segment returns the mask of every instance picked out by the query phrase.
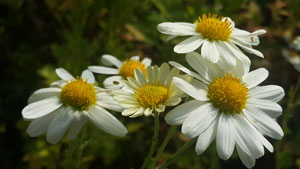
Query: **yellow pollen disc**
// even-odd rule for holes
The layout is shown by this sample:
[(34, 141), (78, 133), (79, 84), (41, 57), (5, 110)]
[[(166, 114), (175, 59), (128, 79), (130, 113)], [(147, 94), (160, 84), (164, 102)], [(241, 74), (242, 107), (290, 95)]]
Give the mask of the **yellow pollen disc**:
[(167, 87), (156, 85), (152, 85), (146, 86), (146, 85), (142, 87), (141, 87), (136, 91), (134, 95), (141, 105), (145, 108), (151, 108), (159, 105), (165, 102), (169, 97), (169, 91)]
[(195, 21), (195, 24), (197, 24), (196, 29), (196, 31), (200, 33), (206, 38), (210, 40), (220, 40), (225, 41), (229, 39), (232, 32), (232, 29), (231, 24), (227, 18), (226, 19), (222, 21), (223, 17), (217, 17), (216, 13), (212, 15), (212, 17), (210, 13), (208, 15), (204, 14)]
[(227, 75), (224, 77), (219, 77), (214, 80), (208, 87), (208, 93), (207, 95), (209, 100), (214, 106), (218, 108), (221, 113), (242, 113), (242, 110), (245, 108), (246, 102), (248, 98), (248, 89), (246, 84), (241, 82), (241, 79), (234, 77), (231, 75)]
[(297, 52), (293, 51), (292, 52), (291, 50), (290, 55), (292, 58), (296, 58), (298, 56)]
[(62, 90), (59, 95), (60, 99), (64, 106), (71, 106), (73, 109), (82, 111), (83, 110), (87, 110), (89, 106), (94, 105), (96, 102), (96, 93), (93, 84), (90, 84), (80, 78), (77, 78), (77, 80), (71, 81), (66, 84), (62, 89)]
[(123, 64), (120, 69), (120, 75), (124, 78), (126, 79), (128, 77), (133, 77), (134, 79), (134, 71), (137, 67), (138, 68), (143, 71), (145, 75), (146, 73), (146, 67), (142, 62), (135, 60), (126, 60)]

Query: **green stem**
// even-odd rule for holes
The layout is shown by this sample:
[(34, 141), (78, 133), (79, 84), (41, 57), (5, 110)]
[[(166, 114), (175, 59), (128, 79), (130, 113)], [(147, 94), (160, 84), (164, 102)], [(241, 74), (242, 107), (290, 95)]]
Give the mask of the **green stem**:
[(165, 148), (170, 140), (171, 138), (174, 134), (177, 128), (177, 126), (172, 126), (169, 130), (167, 135), (159, 149), (154, 160), (153, 161), (149, 166), (148, 168), (151, 169), (153, 169), (158, 160), (161, 156), (165, 149)]
[(181, 156), (183, 152), (184, 153), (197, 139), (198, 138), (194, 138), (192, 139), (187, 142), (174, 154), (162, 164), (159, 168), (160, 169), (165, 169), (165, 168), (176, 160), (177, 160), (177, 158)]
[(159, 116), (158, 112), (155, 111), (154, 114), (155, 125), (153, 139), (152, 137), (152, 142), (150, 150), (141, 168), (141, 169), (145, 169), (146, 167), (149, 163), (152, 157), (157, 143), (159, 130)]

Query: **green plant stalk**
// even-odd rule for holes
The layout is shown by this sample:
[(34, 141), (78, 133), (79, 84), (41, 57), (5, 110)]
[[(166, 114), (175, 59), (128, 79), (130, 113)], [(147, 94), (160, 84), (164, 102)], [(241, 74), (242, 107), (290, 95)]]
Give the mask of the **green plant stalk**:
[(197, 140), (197, 136), (196, 138), (194, 138), (185, 143), (181, 148), (168, 159), (158, 168), (160, 169), (164, 169), (169, 165), (179, 158), (182, 154), (183, 153)]
[(148, 168), (149, 169), (153, 169), (155, 166), (157, 162), (161, 156), (165, 149), (172, 136), (173, 136), (177, 128), (177, 126), (172, 126), (169, 130), (167, 135), (164, 140), (157, 153), (154, 160), (151, 162)]
[(158, 112), (155, 111), (154, 114), (154, 121), (155, 125), (153, 139), (152, 137), (152, 142), (150, 150), (141, 168), (141, 169), (145, 169), (149, 163), (153, 155), (158, 139), (159, 129), (159, 116)]

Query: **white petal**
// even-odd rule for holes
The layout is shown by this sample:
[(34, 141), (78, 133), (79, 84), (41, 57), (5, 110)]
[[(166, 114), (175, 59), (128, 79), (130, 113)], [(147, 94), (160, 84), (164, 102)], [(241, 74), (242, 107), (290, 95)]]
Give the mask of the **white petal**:
[(204, 59), (202, 56), (195, 52), (191, 52), (186, 55), (186, 59), (189, 65), (194, 69), (204, 78), (201, 78), (206, 80), (203, 82), (212, 82), (216, 77), (223, 76), (224, 72), (223, 70), (220, 70), (220, 68), (214, 64)]
[(87, 113), (86, 113), (89, 119), (90, 120), (98, 127), (104, 131), (113, 135), (118, 136), (124, 136), (127, 134), (127, 130), (123, 124), (107, 111), (104, 109), (98, 106), (94, 106), (89, 109)]
[(248, 102), (247, 100), (247, 104), (251, 106), (261, 110), (269, 116), (273, 118), (275, 118), (279, 117), (282, 113), (282, 109), (280, 105), (272, 101), (261, 99), (257, 99), (251, 98)]
[(35, 137), (45, 133), (46, 132), (51, 121), (56, 114), (57, 113), (53, 113), (46, 115), (42, 117), (35, 119), (34, 120), (30, 122), (30, 124), (27, 129), (26, 132), (30, 135), (28, 136)]
[[(72, 139), (76, 138), (81, 129), (86, 122), (86, 117), (81, 115), (73, 117), (72, 124), (71, 122), (70, 128), (68, 132), (67, 137), (68, 139)], [(78, 112), (76, 113), (80, 113), (82, 112)]]
[(61, 91), (61, 89), (60, 88), (56, 88), (52, 87), (54, 88), (43, 88), (36, 91), (29, 97), (28, 102), (29, 104), (34, 102), (42, 100), (47, 98), (52, 97), (58, 96)]
[(107, 109), (109, 109), (117, 112), (121, 112), (125, 109), (124, 108), (120, 106), (117, 102), (112, 99), (111, 100), (101, 101), (97, 101), (97, 105), (98, 105)]
[(87, 79), (89, 84), (91, 84), (95, 83), (95, 78), (92, 72), (88, 70), (84, 70), (82, 73), (81, 77), (85, 80)]
[(218, 111), (216, 108), (215, 109), (211, 103), (207, 103), (203, 105), (196, 110), (191, 113), (184, 121), (182, 127), (182, 132), (185, 136), (189, 138), (193, 138), (199, 135), (205, 131), (212, 123), (217, 117), (218, 113)]
[(208, 100), (206, 96), (207, 94), (208, 93), (204, 90), (196, 88), (187, 82), (180, 78), (176, 77), (173, 78), (173, 83), (175, 83), (177, 87), (181, 89), (183, 91), (195, 99), (199, 100), (200, 101), (204, 101)]
[(255, 165), (255, 158), (252, 157), (248, 155), (244, 152), (243, 153), (243, 149), (242, 151), (241, 148), (237, 145), (236, 147), (238, 155), (244, 165), (248, 168), (253, 168)]
[(245, 44), (241, 43), (238, 41), (234, 39), (229, 39), (229, 41), (236, 44), (242, 48), (244, 50), (249, 53), (251, 53), (258, 56), (262, 58), (264, 58), (263, 54), (259, 51), (254, 49), (250, 46), (246, 46)]
[(225, 65), (227, 66), (223, 65), (225, 66), (220, 65), (220, 67), (222, 66), (223, 69), (226, 68), (225, 70), (227, 70), (231, 69), (231, 68), (236, 66), (236, 57), (231, 50), (231, 49), (227, 43), (228, 42), (224, 42), (220, 41), (217, 44), (218, 48), (220, 51), (220, 57), (219, 62), (222, 62), (222, 64), (227, 64)]
[[(258, 133), (254, 126), (242, 115), (236, 114), (238, 115), (234, 115), (235, 121), (235, 128), (238, 134), (243, 141), (246, 145), (251, 153), (251, 155), (257, 158), (261, 157), (264, 153), (264, 148), (261, 142), (260, 141)], [(244, 150), (245, 151), (246, 151), (245, 147)], [(240, 146), (242, 145), (240, 144), (239, 144)]]
[(234, 121), (233, 117), (229, 114), (221, 113), (220, 117), (218, 121), (217, 133), (216, 136), (216, 145), (218, 154), (221, 159), (226, 160), (232, 155), (235, 145), (235, 130)]
[(150, 83), (153, 83), (155, 79), (155, 77), (153, 77), (153, 67), (151, 66), (149, 66), (146, 68), (146, 72), (148, 80)]
[(146, 67), (150, 66), (152, 62), (153, 61), (149, 58), (144, 58), (142, 62)]
[(148, 108), (144, 110), (144, 114), (146, 118), (147, 117), (151, 115), (152, 115), (153, 109)]
[(69, 72), (62, 68), (57, 68), (56, 70), (56, 74), (62, 79), (66, 81), (74, 80), (75, 79)]
[(174, 52), (179, 53), (187, 53), (191, 52), (195, 50), (201, 46), (204, 40), (203, 40), (201, 35), (196, 35), (198, 36), (193, 36), (181, 42), (174, 47)]
[(105, 66), (111, 66), (113, 65), (117, 67), (118, 68), (120, 68), (122, 66), (122, 62), (120, 60), (113, 56), (108, 54), (104, 54), (103, 56), (102, 54), (101, 61)]
[(144, 108), (140, 107), (141, 108), (137, 109), (135, 113), (129, 116), (131, 118), (133, 118), (144, 115)]
[(213, 121), (213, 123), (201, 134), (199, 136), (197, 140), (196, 147), (195, 145), (195, 150), (197, 154), (198, 155), (202, 154), (205, 151), (215, 138), (216, 136), (216, 130), (217, 130), (216, 128), (217, 126), (215, 121)]
[(243, 79), (242, 81), (248, 85), (247, 88), (250, 89), (258, 85), (264, 81), (268, 76), (269, 75), (268, 71), (264, 68), (260, 68), (258, 69), (257, 69), (248, 73), (249, 74), (245, 74), (242, 79)]
[(115, 74), (119, 74), (119, 70), (114, 68), (105, 67), (101, 66), (89, 66), (88, 69), (93, 72), (95, 73), (104, 74), (110, 74), (114, 75)]
[(57, 80), (59, 81), (52, 82), (50, 85), (50, 87), (61, 88), (67, 84), (67, 81), (63, 80)]
[(266, 115), (261, 111), (251, 106), (248, 106), (247, 109), (244, 110), (244, 113), (248, 120), (263, 134), (265, 134), (275, 139), (281, 139), (283, 136), (284, 135), (282, 130), (281, 128), (275, 120), (270, 117)]
[(225, 43), (228, 48), (231, 51), (232, 55), (236, 56), (236, 58), (237, 58), (243, 63), (249, 65), (251, 64), (251, 62), (249, 58), (234, 44), (230, 42), (226, 42), (228, 43)]
[(201, 50), (201, 54), (204, 58), (213, 63), (215, 63), (219, 60), (220, 56), (220, 53), (217, 47), (215, 42), (213, 41), (205, 40), (203, 43)]
[(125, 116), (129, 116), (133, 114), (139, 110), (140, 108), (141, 107), (134, 106), (134, 107), (126, 109), (122, 112), (122, 115)]
[(158, 113), (164, 112), (166, 107), (166, 106), (161, 104), (161, 105), (156, 106), (155, 109)]
[(271, 101), (278, 102), (283, 98), (285, 94), (283, 88), (279, 86), (275, 85), (267, 85), (265, 86), (258, 86), (250, 90), (249, 93), (253, 98), (269, 100)]
[(170, 61), (169, 64), (175, 67), (183, 72), (188, 74), (199, 80), (206, 82), (207, 82), (207, 80), (203, 78), (198, 74), (194, 72), (189, 70), (180, 64), (176, 62), (172, 61)]
[(202, 102), (197, 100), (192, 100), (178, 106), (167, 113), (165, 117), (165, 121), (170, 125), (175, 125), (182, 124), (185, 119), (187, 118), (189, 114), (193, 112), (198, 111), (198, 109), (206, 102)]
[(39, 118), (48, 114), (54, 111), (60, 107), (62, 106), (62, 102), (61, 104), (58, 97), (52, 97), (36, 102), (32, 103), (28, 105), (22, 110), (22, 114), (24, 119), (34, 119)]
[(181, 102), (181, 98), (179, 97), (173, 97), (169, 98), (167, 101), (166, 99), (165, 105), (168, 106), (174, 106), (180, 103)]
[(192, 80), (191, 84), (196, 88), (204, 90), (208, 90), (208, 86), (202, 82), (196, 79), (192, 79)]
[(104, 87), (108, 89), (119, 89), (125, 85), (120, 81), (124, 79), (123, 78), (122, 76), (109, 76), (111, 77), (106, 78), (103, 82)]
[(137, 68), (136, 70), (135, 68), (134, 75), (135, 73), (135, 78), (139, 84), (140, 85), (146, 84), (147, 83), (146, 78), (144, 74), (141, 70)]
[(158, 25), (157, 26), (158, 31), (164, 34), (180, 36), (193, 35), (199, 35), (199, 33), (195, 31), (196, 29), (196, 25), (194, 24), (179, 22), (165, 22)]
[(74, 111), (70, 108), (68, 109), (60, 109), (60, 112), (58, 112), (51, 122), (48, 128), (47, 133), (47, 137), (46, 135), (47, 142), (52, 143), (50, 144), (55, 144), (62, 138), (64, 134), (71, 124), (72, 120), (72, 116), (71, 118), (69, 111)]
[(165, 83), (167, 77), (170, 72), (170, 68), (168, 64), (167, 63), (163, 63), (160, 67), (157, 78), (157, 81), (160, 82), (161, 85)]
[(176, 68), (173, 68), (170, 73), (169, 72), (165, 81), (165, 86), (169, 86), (170, 85), (172, 81), (174, 76), (178, 76), (180, 74), (180, 70)]

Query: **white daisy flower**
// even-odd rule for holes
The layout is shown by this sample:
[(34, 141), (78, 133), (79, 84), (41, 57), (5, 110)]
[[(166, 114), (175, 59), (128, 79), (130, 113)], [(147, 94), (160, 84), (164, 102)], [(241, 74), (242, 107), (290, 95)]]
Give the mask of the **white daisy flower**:
[(124, 86), (121, 82), (121, 80), (126, 79), (129, 77), (134, 77), (134, 70), (137, 68), (141, 69), (145, 74), (146, 72), (146, 68), (151, 65), (152, 60), (148, 58), (144, 58), (141, 62), (139, 56), (134, 56), (129, 59), (122, 62), (118, 59), (115, 57), (111, 55), (106, 54), (102, 56), (101, 60), (104, 65), (109, 66), (115, 66), (116, 68), (107, 67), (101, 66), (89, 66), (88, 69), (93, 72), (95, 73), (111, 75), (115, 75), (116, 76), (111, 76), (107, 78), (103, 81), (104, 87), (108, 89), (118, 89), (123, 87)]
[(286, 49), (285, 48), (282, 52), (282, 54), (293, 66), (296, 70), (300, 72), (300, 57), (297, 52), (292, 50), (290, 51)]
[(290, 48), (291, 48), (297, 51), (300, 51), (300, 36), (298, 36), (294, 38), (290, 44)]
[(21, 111), (24, 119), (32, 121), (27, 129), (27, 132), (30, 136), (35, 137), (46, 133), (46, 138), (49, 143), (54, 144), (58, 142), (63, 137), (64, 133), (68, 130), (67, 138), (71, 139), (75, 138), (88, 119), (101, 129), (106, 132), (116, 136), (126, 136), (127, 130), (122, 123), (109, 113), (105, 108), (117, 111), (122, 111), (123, 109), (113, 100), (112, 96), (107, 93), (107, 90), (95, 86), (95, 79), (92, 73), (88, 70), (83, 71), (81, 77), (75, 78), (68, 72), (64, 69), (60, 68), (55, 70), (57, 74), (62, 80), (54, 82), (50, 87), (37, 90), (29, 98), (29, 104)]
[(174, 83), (182, 90), (195, 99), (189, 101), (175, 108), (165, 115), (165, 119), (168, 124), (173, 125), (177, 125), (182, 124), (182, 132), (186, 137), (191, 138), (198, 137), (195, 150), (198, 155), (202, 154), (212, 142), (216, 138), (216, 146), (219, 157), (226, 160), (232, 155), (235, 146), (240, 159), (246, 167), (251, 168), (255, 165), (255, 160), (264, 155), (264, 146), (272, 153), (274, 148), (264, 136), (265, 135), (275, 139), (281, 139), (283, 135), (282, 129), (273, 118), (280, 116), (282, 112), (282, 107), (276, 103), (284, 97), (284, 90), (278, 85), (257, 86), (267, 78), (268, 72), (266, 69), (262, 68), (249, 72), (249, 66), (238, 65), (234, 71), (229, 72), (225, 72), (217, 65), (205, 60), (196, 52), (187, 54), (186, 59), (190, 66), (197, 71), (197, 74), (174, 62), (169, 63), (199, 80), (192, 85), (181, 79), (176, 77), (173, 78)]
[(178, 36), (192, 36), (178, 44), (174, 48), (175, 53), (188, 53), (194, 51), (202, 45), (201, 51), (201, 55), (206, 59), (214, 63), (218, 63), (219, 66), (225, 69), (231, 68), (235, 66), (237, 61), (238, 60), (246, 64), (250, 64), (250, 60), (237, 46), (241, 48), (245, 51), (256, 55), (263, 58), (263, 54), (257, 50), (253, 49), (251, 45), (259, 45), (259, 40), (258, 35), (264, 34), (267, 31), (263, 30), (259, 30), (251, 33), (246, 31), (235, 28), (234, 22), (230, 18), (226, 17), (217, 17), (217, 14), (209, 15), (203, 14), (195, 23), (173, 22), (165, 22), (158, 25), (157, 28), (159, 32), (170, 35), (167, 40), (172, 39)]
[(129, 91), (121, 90), (117, 90), (113, 91), (114, 95), (114, 99), (118, 101), (120, 105), (126, 109), (122, 113), (123, 116), (128, 116), (132, 118), (143, 115), (148, 116), (152, 115), (153, 110), (159, 113), (164, 111), (166, 106), (173, 106), (179, 104), (181, 101), (181, 97), (184, 93), (175, 86), (172, 80), (173, 77), (178, 76), (188, 81), (191, 81), (191, 76), (185, 76), (179, 75), (180, 71), (178, 69), (174, 68), (170, 70), (169, 64), (163, 63), (159, 69), (157, 66), (151, 66), (147, 67), (146, 71), (146, 75), (139, 69), (135, 69), (135, 79), (129, 76), (128, 80), (123, 80), (124, 86), (125, 84)]

